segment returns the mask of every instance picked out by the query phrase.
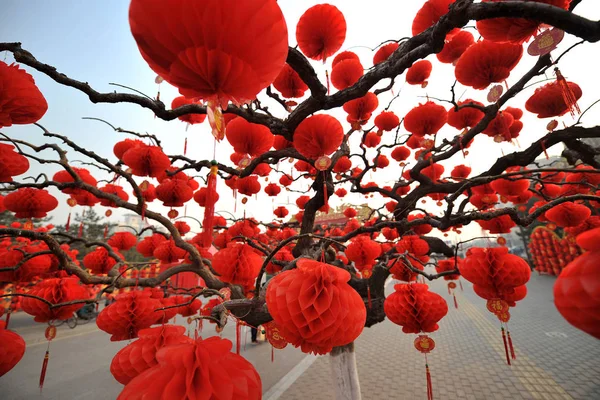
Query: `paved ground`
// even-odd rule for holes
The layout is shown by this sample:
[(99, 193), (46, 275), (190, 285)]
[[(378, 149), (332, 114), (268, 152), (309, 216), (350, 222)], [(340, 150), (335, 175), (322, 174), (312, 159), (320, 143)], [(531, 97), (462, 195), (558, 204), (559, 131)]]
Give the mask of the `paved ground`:
[[(456, 291), (460, 309), (450, 307), (449, 314), (440, 322), (440, 329), (432, 335), (437, 346), (429, 358), (435, 399), (493, 399), (600, 399), (600, 342), (570, 326), (558, 313), (552, 303), (553, 277), (534, 275), (529, 285), (529, 296), (513, 309), (510, 327), (517, 354), (513, 366), (506, 365), (499, 323), (486, 309), (484, 301), (473, 293), (468, 283), (463, 282), (464, 292)], [(0, 399), (5, 400), (28, 400), (33, 399), (76, 400), (83, 399), (114, 400), (122, 388), (111, 376), (108, 367), (113, 356), (126, 342), (110, 342), (107, 334), (98, 330), (93, 323), (70, 329), (62, 326), (51, 348), (51, 359), (43, 394), (37, 387), (42, 359), (46, 348), (42, 326), (33, 323), (29, 317), (21, 313), (13, 315), (12, 328), (21, 333), (28, 345), (24, 359), (10, 372), (0, 379)], [(356, 343), (356, 348), (363, 399), (425, 399), (424, 357), (412, 347), (415, 335), (403, 334), (400, 328), (388, 321), (364, 331)], [(248, 343), (242, 354), (254, 364), (263, 378), (264, 400), (332, 400), (328, 357), (307, 356), (290, 347), (275, 351), (275, 362), (271, 363), (271, 347), (267, 344), (250, 346), (248, 330)], [(446, 297), (451, 305), (444, 282), (434, 282), (431, 288)], [(233, 323), (224, 331), (224, 337), (234, 340)], [(213, 328), (205, 324), (204, 336), (215, 334)]]
[[(457, 290), (458, 310), (451, 306), (448, 314), (440, 323), (440, 329), (431, 335), (436, 340), (436, 349), (428, 356), (433, 382), (434, 398), (478, 400), (497, 399), (600, 399), (600, 341), (573, 328), (558, 314), (552, 302), (552, 288), (555, 278), (535, 274), (528, 285), (529, 295), (511, 313), (510, 329), (516, 349), (517, 358), (511, 366), (506, 365), (499, 322), (486, 310), (484, 301), (474, 294), (469, 284), (463, 282), (464, 292)], [(424, 363), (423, 355), (413, 348), (414, 334), (403, 334), (398, 326), (387, 321), (364, 331), (355, 344), (363, 399), (426, 399)], [(281, 396), (268, 399), (303, 400), (332, 399), (328, 357), (319, 357)], [(446, 297), (451, 305), (444, 282), (434, 282), (431, 289)], [(391, 282), (387, 290), (393, 289)]]

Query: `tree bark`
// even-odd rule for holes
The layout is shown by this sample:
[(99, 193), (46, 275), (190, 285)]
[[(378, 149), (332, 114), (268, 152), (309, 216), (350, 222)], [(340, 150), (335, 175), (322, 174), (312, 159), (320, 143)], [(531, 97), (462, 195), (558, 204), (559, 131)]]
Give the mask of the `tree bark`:
[(335, 400), (361, 400), (361, 394), (355, 354), (354, 349), (354, 342), (347, 345), (338, 347), (334, 347), (330, 354), (330, 364), (332, 376), (334, 384)]

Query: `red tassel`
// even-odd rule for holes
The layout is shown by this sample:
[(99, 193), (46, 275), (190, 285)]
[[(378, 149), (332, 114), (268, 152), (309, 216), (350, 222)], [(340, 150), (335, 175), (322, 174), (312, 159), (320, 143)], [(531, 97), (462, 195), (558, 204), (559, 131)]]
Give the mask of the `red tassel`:
[(99, 308), (99, 303), (96, 303), (95, 307), (95, 311), (98, 312)]
[(463, 288), (461, 280), (459, 280), (459, 285), (462, 292), (463, 290)]
[(203, 329), (203, 321), (201, 318), (199, 321), (199, 329), (201, 333)]
[(216, 198), (216, 183), (218, 167), (215, 161), (213, 159), (211, 168), (207, 180), (207, 191), (203, 224), (202, 241), (202, 245), (204, 248), (208, 248), (212, 245), (212, 240), (214, 217)]
[(545, 140), (542, 140), (541, 142), (541, 146), (545, 155), (546, 159), (549, 159), (549, 156), (547, 152)]
[(370, 286), (368, 283), (368, 288), (367, 292), (368, 298), (368, 306), (370, 310), (372, 306), (371, 297), (371, 293)]
[(325, 181), (324, 181), (323, 185), (324, 201), (324, 205), (327, 210), (326, 209), (326, 214), (330, 213), (329, 212), (329, 210), (327, 208), (328, 200), (328, 196), (327, 185)]
[(511, 335), (507, 328), (507, 337), (510, 351), (511, 357), (513, 360), (516, 359), (516, 356), (512, 342)]
[(80, 224), (78, 232), (78, 237), (81, 238), (83, 234), (83, 220)]
[(106, 238), (108, 234), (108, 224), (106, 224), (104, 230), (104, 237), (106, 240)]
[(432, 385), (432, 383), (430, 371), (427, 363), (426, 366), (426, 370), (427, 390), (427, 399), (429, 400), (433, 400)]
[(506, 358), (508, 366), (509, 365), (511, 365), (509, 354), (509, 350), (507, 344), (507, 340), (504, 328), (502, 327), (501, 329), (502, 335), (505, 351)]
[(240, 355), (241, 345), (241, 324), (238, 319), (237, 321), (236, 319), (236, 354)]
[(330, 95), (330, 83), (329, 74), (327, 70), (325, 72), (326, 76), (327, 88), (327, 95)]
[(49, 360), (49, 350), (46, 350), (46, 351), (43, 362), (40, 377), (39, 384), (40, 392), (43, 388), (43, 386), (45, 379), (46, 373)]
[(452, 295), (450, 287), (448, 285), (447, 290), (448, 288), (448, 292), (449, 296), (451, 293)]
[(569, 86), (567, 81), (562, 74), (557, 66), (555, 69), (555, 74), (559, 85), (561, 89), (563, 99), (572, 117), (574, 117), (576, 112), (581, 115), (581, 111), (577, 103), (577, 100), (572, 90)]
[(453, 295), (454, 303), (456, 309), (458, 309), (458, 305), (457, 300), (455, 295)]
[(7, 312), (6, 321), (5, 329), (8, 329), (9, 327), (10, 320), (11, 316), (11, 309), (9, 308)]
[(65, 227), (66, 232), (69, 232), (71, 220), (71, 212), (69, 212), (67, 220)]
[(147, 205), (146, 204), (144, 200), (142, 203), (142, 205), (141, 218), (143, 222), (145, 219), (145, 214)]
[(184, 143), (184, 147), (183, 154), (186, 155), (187, 151), (187, 138), (186, 136)]
[(274, 360), (274, 348), (275, 347), (271, 346), (271, 361), (273, 364)]

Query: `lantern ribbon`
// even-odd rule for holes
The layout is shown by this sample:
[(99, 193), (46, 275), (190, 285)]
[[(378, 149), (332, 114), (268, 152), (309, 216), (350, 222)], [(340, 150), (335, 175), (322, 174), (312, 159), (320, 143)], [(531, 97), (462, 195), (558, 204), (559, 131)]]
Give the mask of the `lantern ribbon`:
[(511, 363), (509, 355), (509, 350), (507, 344), (507, 339), (504, 327), (501, 328), (502, 335), (505, 351), (506, 358), (508, 366), (509, 365), (511, 365)]
[(554, 71), (556, 76), (557, 81), (562, 93), (563, 99), (572, 117), (575, 117), (575, 112), (581, 115), (581, 111), (577, 103), (576, 97), (572, 90), (569, 86), (568, 83), (558, 68), (557, 66)]
[(204, 248), (210, 248), (212, 241), (212, 229), (213, 231), (215, 204), (217, 199), (216, 196), (216, 184), (218, 168), (216, 160), (212, 160), (211, 165), (210, 172), (207, 179), (207, 189), (204, 218), (203, 221), (202, 244)]
[(426, 362), (426, 370), (427, 390), (427, 399), (429, 400), (433, 400), (432, 387), (432, 383), (430, 371), (428, 364)]

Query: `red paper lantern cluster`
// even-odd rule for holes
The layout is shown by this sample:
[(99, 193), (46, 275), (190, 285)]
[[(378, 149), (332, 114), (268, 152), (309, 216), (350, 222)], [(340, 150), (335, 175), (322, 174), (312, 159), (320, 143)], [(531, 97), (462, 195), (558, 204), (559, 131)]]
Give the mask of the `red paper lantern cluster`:
[[(88, 297), (86, 288), (79, 284), (79, 279), (75, 278), (55, 278), (51, 279), (46, 279), (41, 282), (36, 284), (29, 292), (29, 294), (42, 298), (53, 304), (65, 303), (76, 300), (84, 300)], [(74, 312), (82, 308), (84, 303), (75, 304), (52, 309), (49, 305), (37, 299), (26, 297), (21, 302), (23, 311), (35, 317), (35, 322), (46, 322), (56, 320), (64, 320), (72, 317)]]
[(22, 337), (16, 333), (6, 329), (5, 321), (0, 321), (0, 377), (1, 377), (11, 370), (22, 358), (25, 352), (26, 346), (25, 342)]
[(216, 2), (197, 2), (179, 1), (166, 3), (155, 0), (132, 0), (129, 10), (129, 20), (132, 33), (142, 55), (152, 69), (169, 83), (178, 88), (181, 94), (189, 98), (199, 97), (207, 101), (215, 101), (224, 108), (230, 100), (239, 103), (254, 99), (259, 92), (272, 83), (285, 63), (288, 49), (288, 36), (286, 22), (276, 0), (264, 0), (241, 3), (235, 0), (228, 0)]
[(143, 239), (137, 244), (136, 249), (139, 253), (145, 257), (153, 257), (154, 250), (158, 247), (159, 244), (167, 240), (167, 238), (161, 234), (155, 233), (151, 236), (148, 236)]
[(0, 60), (0, 86), (2, 90), (0, 94), (0, 128), (13, 126), (11, 124), (29, 124), (37, 122), (47, 111), (48, 105), (44, 97), (35, 84), (33, 77), (15, 64), (8, 65)]
[(581, 249), (575, 244), (573, 236), (568, 236), (561, 238), (554, 232), (543, 226), (539, 226), (534, 229), (531, 235), (528, 246), (532, 257), (532, 260), (536, 270), (541, 273), (558, 276), (565, 267), (582, 253)]
[(140, 330), (138, 334), (139, 339), (133, 342), (122, 349), (114, 356), (110, 366), (110, 371), (114, 378), (121, 384), (126, 385), (134, 378), (148, 369), (158, 364), (156, 357), (156, 353), (165, 346), (182, 344), (193, 343), (193, 340), (185, 335), (185, 330), (184, 326), (164, 325), (159, 327), (149, 328)]
[(129, 382), (119, 396), (117, 400), (170, 399), (220, 399), (259, 400), (262, 396), (262, 383), (258, 373), (246, 359), (230, 351), (232, 347), (231, 341), (217, 337), (211, 337), (205, 340), (198, 339), (192, 343), (187, 343), (167, 345), (157, 351), (155, 357), (158, 364), (144, 371)]
[(595, 337), (600, 339), (600, 281), (598, 271), (598, 264), (600, 260), (600, 227), (580, 234), (577, 238), (577, 244), (588, 251), (571, 262), (561, 273), (554, 286), (554, 299), (557, 309), (566, 320), (576, 327)]
[(146, 291), (134, 291), (118, 295), (115, 302), (102, 310), (98, 316), (96, 321), (98, 328), (112, 335), (110, 341), (128, 340), (138, 337), (138, 331), (149, 327), (161, 319), (162, 313), (156, 310), (163, 307), (162, 303), (157, 299), (151, 298), (151, 293)]
[(8, 210), (14, 212), (16, 218), (25, 218), (29, 219), (34, 218), (42, 218), (48, 215), (46, 214), (55, 209), (58, 205), (57, 199), (44, 189), (26, 188), (20, 188), (17, 191), (10, 193), (4, 197), (4, 207)]
[(97, 274), (106, 274), (113, 268), (117, 261), (110, 256), (106, 248), (99, 246), (94, 250), (86, 255), (83, 259), (83, 264), (86, 268), (90, 269), (92, 273)]
[(350, 280), (350, 275), (347, 271), (330, 265), (307, 259), (299, 259), (296, 269), (283, 272), (271, 279), (267, 288), (266, 300), (269, 311), (287, 341), (304, 352), (310, 352), (318, 354), (325, 354), (331, 351), (333, 347), (345, 345), (355, 340), (362, 332), (366, 319), (366, 309), (363, 301), (359, 294), (346, 283)]

